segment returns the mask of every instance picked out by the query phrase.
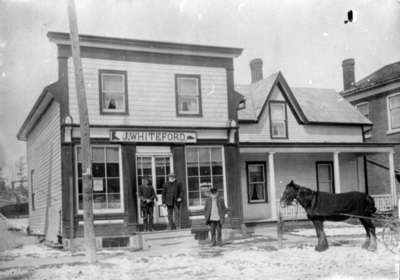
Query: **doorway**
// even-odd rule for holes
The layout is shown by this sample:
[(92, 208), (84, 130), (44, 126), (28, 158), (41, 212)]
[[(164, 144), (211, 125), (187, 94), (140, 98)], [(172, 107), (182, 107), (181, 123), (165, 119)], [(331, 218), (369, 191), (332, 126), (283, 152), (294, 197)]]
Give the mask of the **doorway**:
[[(167, 223), (167, 208), (162, 206), (162, 192), (164, 184), (168, 180), (168, 175), (173, 169), (173, 165), (172, 154), (137, 154), (136, 159), (136, 167), (137, 189), (142, 183), (143, 177), (147, 177), (154, 189), (158, 199), (155, 203), (154, 210), (154, 223), (163, 224)], [(138, 196), (138, 203), (139, 223), (142, 224), (143, 220), (142, 214), (140, 210), (140, 201)]]
[(333, 168), (333, 162), (329, 161), (325, 162), (316, 162), (316, 167), (317, 187), (318, 191), (326, 192), (335, 193), (334, 185)]

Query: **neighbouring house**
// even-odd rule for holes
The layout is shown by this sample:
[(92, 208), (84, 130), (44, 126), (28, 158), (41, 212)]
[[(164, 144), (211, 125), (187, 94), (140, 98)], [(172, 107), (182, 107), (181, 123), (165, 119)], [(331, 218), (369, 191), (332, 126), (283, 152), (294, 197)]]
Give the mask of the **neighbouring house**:
[(325, 191), (337, 193), (355, 190), (366, 192), (365, 156), (378, 155), (390, 161), (387, 180), (392, 186), (388, 199), (375, 198), (379, 209), (392, 208), (396, 195), (394, 188), (394, 170), (393, 157), (394, 151), (392, 143), (364, 142), (363, 127), (371, 127), (371, 122), (338, 93), (331, 89), (305, 88), (290, 87), (280, 71), (263, 79), (262, 59), (254, 59), (250, 63), (252, 82), (248, 85), (236, 85), (236, 90), (246, 97), (246, 109), (239, 111), (240, 162), (243, 212), (244, 223), (253, 223), (277, 220), (280, 211), (283, 218), (304, 218), (304, 211), (295, 207), (280, 209), (279, 198), (287, 183), (291, 180), (315, 190)]
[(357, 108), (366, 117), (373, 123), (373, 127), (364, 127), (364, 137), (366, 143), (380, 142), (383, 143), (391, 143), (395, 142), (393, 158), (387, 158), (381, 154), (373, 155), (366, 156), (367, 174), (367, 183), (368, 189), (371, 194), (383, 196), (392, 193), (395, 186), (391, 184), (389, 173), (389, 165), (394, 164), (397, 173), (396, 194), (399, 190), (400, 168), (400, 62), (391, 63), (375, 71), (359, 81), (355, 81), (355, 60), (351, 58), (343, 61), (342, 65), (343, 71), (343, 90), (340, 94)]
[[(242, 48), (219, 47), (80, 35), (81, 53), (86, 89), (92, 147), (92, 166), (95, 233), (100, 244), (108, 237), (125, 237), (125, 243), (130, 242), (128, 238), (141, 229), (142, 221), (137, 191), (143, 177), (150, 177), (159, 199), (155, 208), (154, 218), (156, 226), (160, 229), (166, 227), (167, 217), (166, 209), (162, 206), (161, 194), (163, 185), (169, 173), (174, 171), (178, 181), (182, 183), (185, 197), (182, 212), (182, 226), (190, 226), (190, 214), (202, 209), (204, 201), (203, 187), (211, 183), (217, 186), (231, 210), (231, 225), (235, 228), (241, 225), (241, 193), (238, 167), (239, 155), (237, 127), (237, 108), (243, 100), (241, 95), (234, 91), (233, 76), (233, 59), (241, 54)], [(33, 233), (44, 235), (50, 240), (57, 241), (57, 236), (62, 236), (64, 242), (83, 236), (82, 178), (80, 136), (78, 107), (69, 33), (48, 32), (48, 39), (57, 45), (59, 80), (45, 88), (30, 112), (18, 133), (18, 139), (27, 142), (30, 206), (29, 226)]]

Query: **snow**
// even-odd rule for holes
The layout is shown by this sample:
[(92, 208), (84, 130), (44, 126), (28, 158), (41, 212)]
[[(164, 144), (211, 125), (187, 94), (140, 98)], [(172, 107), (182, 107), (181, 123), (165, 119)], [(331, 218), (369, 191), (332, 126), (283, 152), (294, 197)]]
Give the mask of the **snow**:
[(17, 229), (21, 231), (26, 232), (26, 230), (29, 225), (29, 219), (27, 218), (8, 218), (7, 220), (8, 224), (8, 228)]
[[(48, 265), (37, 267), (24, 267), (0, 270), (0, 279), (12, 277), (16, 279), (50, 279), (55, 280), (74, 279), (78, 280), (89, 279), (99, 280), (108, 279), (172, 279), (176, 280), (195, 279), (280, 279), (284, 280), (301, 279), (353, 280), (392, 279), (399, 279), (398, 257), (390, 252), (379, 243), (377, 252), (371, 252), (360, 248), (364, 238), (363, 228), (357, 225), (351, 225), (343, 223), (326, 223), (326, 230), (333, 235), (328, 239), (330, 246), (328, 250), (320, 253), (313, 250), (316, 243), (314, 229), (301, 228), (296, 233), (301, 235), (284, 234), (284, 248), (278, 249), (276, 239), (276, 228), (272, 227), (262, 229), (259, 233), (229, 242), (221, 247), (211, 247), (190, 242), (186, 239), (179, 245), (170, 245), (167, 241), (144, 251), (122, 250), (124, 249), (98, 251), (99, 263), (95, 265), (76, 263), (82, 261), (83, 251), (73, 255), (69, 252), (51, 249), (42, 244), (26, 245), (21, 248), (7, 251), (3, 256), (13, 256), (23, 262), (28, 263), (40, 258), (60, 261), (58, 265), (54, 262)], [(350, 231), (358, 235), (349, 236)], [(69, 265), (64, 261), (69, 259)], [(308, 235), (308, 231), (313, 232)]]
[(365, 280), (372, 279), (397, 279), (396, 258), (383, 249), (375, 253), (369, 252), (353, 246), (349, 247), (332, 247), (327, 251), (318, 254), (311, 246), (299, 248), (287, 248), (280, 250), (266, 250), (261, 247), (252, 246), (247, 248), (242, 248), (238, 250), (214, 249), (207, 249), (211, 254), (206, 257), (195, 252), (191, 253), (143, 257), (138, 254), (128, 255), (109, 259), (98, 265), (75, 266), (65, 265), (59, 268), (48, 268), (35, 270), (29, 279), (48, 279), (49, 275), (54, 279), (149, 279), (284, 279), (361, 279)]
[[(283, 249), (277, 249), (274, 242), (248, 244), (228, 244), (222, 247), (211, 248), (207, 246), (201, 246), (194, 250), (177, 253), (146, 255), (141, 252), (134, 252), (118, 250), (118, 255), (111, 255), (103, 259), (96, 265), (65, 265), (31, 269), (32, 270), (14, 269), (0, 272), (0, 278), (7, 275), (22, 275), (29, 274), (29, 279), (93, 279), (97, 280), (108, 279), (220, 279), (326, 279), (330, 280), (337, 279), (359, 280), (380, 279), (398, 279), (398, 267), (396, 257), (380, 246), (377, 252), (369, 252), (360, 248), (363, 238), (359, 238), (351, 242), (329, 247), (327, 251), (320, 253), (315, 251), (313, 241), (299, 244), (289, 244)], [(33, 247), (27, 247), (25, 252), (29, 252)]]
[(19, 248), (8, 250), (5, 251), (0, 253), (0, 258), (3, 257), (7, 256), (7, 258), (42, 258), (46, 257), (47, 258), (51, 258), (69, 255), (71, 254), (67, 251), (64, 251), (53, 249), (44, 245), (45, 244), (29, 244), (23, 246)]
[[(325, 222), (324, 226), (324, 230), (327, 236), (340, 236), (361, 235), (365, 235), (365, 230), (362, 226), (358, 225), (354, 225), (345, 223), (341, 223)], [(317, 236), (314, 228), (308, 229), (310, 228), (298, 228), (291, 232), (291, 234), (309, 237), (313, 236)], [(376, 228), (376, 234), (378, 234), (382, 232), (382, 228)]]

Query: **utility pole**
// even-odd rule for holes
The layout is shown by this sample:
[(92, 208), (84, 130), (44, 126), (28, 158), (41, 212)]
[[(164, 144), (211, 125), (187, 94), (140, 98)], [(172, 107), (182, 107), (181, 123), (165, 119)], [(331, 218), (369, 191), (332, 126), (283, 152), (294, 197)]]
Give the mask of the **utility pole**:
[(90, 130), (84, 80), (80, 52), (80, 48), (78, 28), (75, 4), (74, 0), (67, 0), (68, 6), (68, 11), (72, 54), (75, 76), (76, 91), (79, 108), (80, 129), (81, 139), (82, 170), (83, 184), (83, 198), (84, 238), (87, 256), (90, 263), (96, 263), (96, 244), (93, 219), (93, 197), (91, 163)]

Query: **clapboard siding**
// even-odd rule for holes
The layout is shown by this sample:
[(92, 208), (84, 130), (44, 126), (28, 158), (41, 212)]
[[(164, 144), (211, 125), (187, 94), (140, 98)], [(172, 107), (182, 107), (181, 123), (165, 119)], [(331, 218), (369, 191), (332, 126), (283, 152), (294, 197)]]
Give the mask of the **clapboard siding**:
[[(227, 77), (225, 68), (200, 67), (196, 66), (169, 65), (133, 62), (83, 58), (82, 60), (90, 122), (93, 125), (99, 124), (106, 125), (148, 125), (155, 126), (159, 125), (180, 126), (225, 126), (228, 119), (227, 86)], [(99, 100), (99, 80), (98, 73), (100, 69), (127, 71), (128, 93), (128, 115), (100, 115)], [(175, 74), (196, 74), (201, 76), (202, 107), (203, 117), (177, 117), (175, 102)], [(77, 124), (79, 120), (75, 86), (75, 81), (71, 59), (69, 59), (68, 67), (69, 83), (69, 103), (70, 113)]]
[[(59, 216), (61, 209), (61, 150), (60, 111), (59, 104), (53, 101), (41, 118), (28, 137), (27, 144), (27, 154), (29, 173), (34, 170), (33, 182), (31, 182), (31, 176), (29, 176), (30, 191), (30, 199), (32, 190), (35, 194), (35, 210), (30, 203), (29, 220), (29, 225), (31, 230), (35, 233), (39, 234), (54, 233), (58, 232), (59, 222), (47, 224), (47, 230), (45, 224), (46, 218), (49, 221), (60, 221)], [(54, 240), (57, 236), (49, 236), (49, 239)], [(49, 206), (50, 211), (46, 210)]]
[[(269, 108), (268, 103), (258, 122), (259, 123), (241, 123), (240, 126), (239, 136), (241, 142), (362, 142), (362, 137), (361, 128), (357, 126), (329, 125), (302, 125), (298, 123), (289, 106), (287, 106), (288, 126), (288, 139), (271, 139), (270, 133)], [(285, 100), (277, 87), (272, 94), (270, 100)]]

